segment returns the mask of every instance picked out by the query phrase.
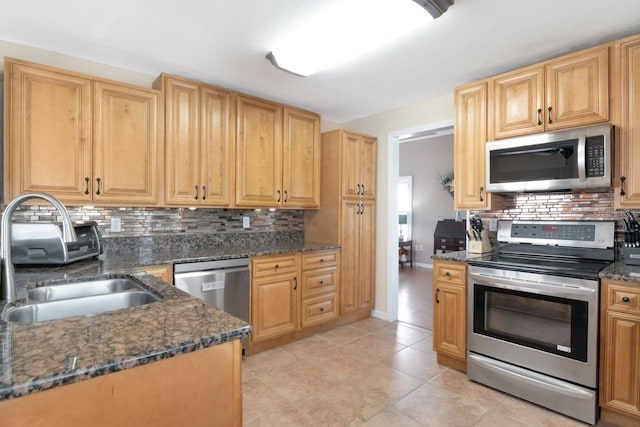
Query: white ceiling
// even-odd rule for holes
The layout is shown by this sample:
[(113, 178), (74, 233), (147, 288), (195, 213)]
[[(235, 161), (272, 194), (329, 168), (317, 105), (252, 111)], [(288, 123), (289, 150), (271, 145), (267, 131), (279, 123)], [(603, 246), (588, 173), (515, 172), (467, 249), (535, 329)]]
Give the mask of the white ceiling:
[(264, 58), (277, 38), (291, 25), (324, 4), (337, 0), (0, 0), (0, 40), (25, 44), (153, 75), (169, 72), (319, 112), (327, 119), (341, 123), (451, 92), (455, 86), (582, 48), (640, 32), (640, 0), (457, 0), (442, 17), (387, 46), (343, 65), (302, 78), (277, 70)]

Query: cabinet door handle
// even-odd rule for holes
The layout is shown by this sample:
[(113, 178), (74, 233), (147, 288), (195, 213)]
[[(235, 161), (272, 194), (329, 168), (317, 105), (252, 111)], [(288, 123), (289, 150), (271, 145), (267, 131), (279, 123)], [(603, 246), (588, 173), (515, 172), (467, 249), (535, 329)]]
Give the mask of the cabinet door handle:
[(324, 310), (323, 306), (322, 308), (321, 306), (320, 311), (323, 312)]
[(284, 202), (286, 203), (288, 200), (288, 191), (286, 190), (284, 190)]
[(323, 263), (324, 261), (324, 260), (322, 257), (320, 260), (320, 263)]
[(85, 177), (85, 189), (84, 194), (87, 195), (89, 194), (89, 187), (90, 179), (89, 177)]
[(206, 200), (206, 187), (204, 184), (202, 187), (203, 194), (202, 199), (203, 201)]
[(277, 190), (277, 197), (276, 201), (279, 203), (281, 200), (281, 191), (279, 190)]
[(445, 275), (448, 277), (452, 276), (451, 275), (451, 273), (447, 271), (446, 273), (445, 271)]
[(323, 285), (323, 281), (322, 280), (319, 282), (322, 286)]
[(361, 184), (361, 193), (359, 194), (364, 195), (365, 191), (365, 187), (364, 184)]
[(542, 109), (543, 108), (539, 108), (537, 111), (537, 124), (538, 126), (542, 125), (541, 117)]
[(100, 195), (101, 194), (100, 187), (101, 182), (101, 178), (97, 177), (99, 178), (96, 178), (97, 184), (97, 188), (96, 195)]
[(620, 196), (625, 196), (626, 194), (626, 192), (624, 190), (624, 183), (626, 179), (626, 177), (622, 176), (620, 178), (621, 183)]
[(479, 189), (480, 202), (483, 202), (484, 200), (484, 198), (482, 196), (483, 190), (484, 192), (484, 188), (482, 185)]
[(622, 301), (626, 303), (630, 302), (630, 298), (626, 296), (622, 298)]
[(548, 110), (548, 124), (552, 124), (553, 123), (551, 118), (551, 114), (552, 108), (550, 105), (547, 110)]
[(294, 277), (294, 290), (297, 290), (297, 277)]
[(274, 267), (274, 269), (278, 269), (279, 267), (279, 266), (277, 263)]
[(199, 186), (197, 185), (194, 186), (195, 192), (194, 199), (197, 200), (198, 200), (198, 192)]
[(440, 303), (439, 298), (439, 294), (440, 290), (441, 289), (437, 288), (436, 295), (436, 303), (438, 304)]

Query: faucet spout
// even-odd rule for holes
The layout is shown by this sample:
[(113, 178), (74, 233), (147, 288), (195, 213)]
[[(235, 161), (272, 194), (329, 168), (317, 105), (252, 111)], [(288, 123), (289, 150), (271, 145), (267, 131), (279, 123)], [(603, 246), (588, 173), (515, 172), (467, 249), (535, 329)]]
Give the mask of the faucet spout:
[(63, 227), (63, 240), (66, 242), (75, 242), (77, 239), (68, 211), (60, 201), (51, 195), (44, 193), (29, 193), (17, 197), (8, 204), (2, 216), (0, 227), (0, 257), (2, 261), (2, 282), (0, 300), (11, 302), (16, 300), (15, 273), (12, 259), (11, 248), (12, 241), (11, 236), (11, 220), (13, 215), (17, 209), (24, 201), (32, 199), (42, 199), (52, 204), (58, 211), (62, 217)]

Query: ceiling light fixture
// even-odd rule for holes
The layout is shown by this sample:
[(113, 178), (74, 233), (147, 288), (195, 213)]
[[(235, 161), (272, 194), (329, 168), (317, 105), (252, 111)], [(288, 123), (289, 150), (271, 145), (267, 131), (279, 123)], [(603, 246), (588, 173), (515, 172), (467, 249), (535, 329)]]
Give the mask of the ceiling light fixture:
[(454, 0), (412, 0), (425, 9), (435, 19), (441, 16), (454, 2)]
[(290, 31), (284, 33), (282, 38), (274, 43), (274, 48), (266, 57), (276, 67), (296, 75), (304, 77), (326, 68), (345, 62), (382, 46), (410, 32), (432, 20), (432, 16), (425, 14), (419, 7), (427, 8), (421, 3), (433, 3), (450, 2), (451, 0), (334, 0), (316, 14), (298, 22)]

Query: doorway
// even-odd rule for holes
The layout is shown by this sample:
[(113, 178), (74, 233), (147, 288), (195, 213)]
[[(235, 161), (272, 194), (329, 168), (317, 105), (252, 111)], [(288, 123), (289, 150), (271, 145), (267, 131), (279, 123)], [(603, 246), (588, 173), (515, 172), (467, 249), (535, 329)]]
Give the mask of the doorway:
[[(413, 268), (399, 268), (398, 257), (398, 234), (399, 210), (398, 206), (399, 194), (398, 185), (400, 181), (400, 143), (424, 140), (430, 137), (435, 137), (453, 134), (453, 120), (397, 131), (389, 134), (388, 155), (388, 217), (387, 236), (388, 248), (387, 281), (388, 285), (387, 292), (387, 320), (391, 321), (396, 320), (415, 322), (420, 322), (419, 326), (431, 329), (432, 325), (431, 279), (432, 273), (431, 253), (433, 242), (433, 228), (430, 237), (426, 236), (424, 230), (419, 241), (414, 243), (415, 264)], [(427, 191), (443, 191), (439, 188), (438, 175), (444, 171), (434, 169), (431, 176), (422, 179), (428, 181), (421, 184), (432, 187)], [(416, 225), (418, 221), (415, 204), (413, 208), (412, 240), (416, 241), (418, 229)], [(413, 173), (403, 173), (403, 175), (413, 175), (413, 194), (419, 193), (417, 178)], [(402, 296), (399, 293), (399, 281), (401, 273), (403, 280)], [(399, 318), (399, 299), (402, 304), (402, 319)], [(448, 203), (453, 216), (454, 215), (452, 198)], [(452, 150), (450, 163), (453, 167)], [(419, 221), (424, 220), (424, 214)]]

